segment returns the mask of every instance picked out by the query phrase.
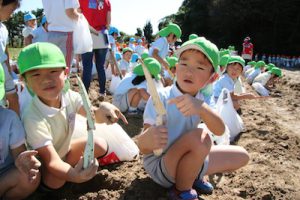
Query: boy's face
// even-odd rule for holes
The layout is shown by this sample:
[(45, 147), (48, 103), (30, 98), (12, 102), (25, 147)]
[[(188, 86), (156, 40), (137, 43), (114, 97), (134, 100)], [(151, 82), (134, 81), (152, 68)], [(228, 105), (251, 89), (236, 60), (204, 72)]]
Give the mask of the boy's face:
[(123, 54), (123, 59), (127, 61), (128, 62), (131, 60), (132, 52), (128, 51)]
[(59, 107), (60, 101), (60, 95), (62, 90), (64, 86), (65, 76), (65, 72), (63, 68), (52, 68), (50, 69), (38, 69), (29, 71), (25, 73), (25, 79), (28, 86), (37, 95), (41, 101), (47, 105), (51, 106), (58, 105)]
[(9, 19), (14, 11), (14, 10), (18, 8), (18, 4), (16, 3), (11, 3), (5, 6), (0, 6), (0, 21), (5, 21)]
[(183, 93), (187, 93), (193, 96), (197, 94), (199, 90), (206, 86), (210, 81), (212, 79), (213, 71), (213, 67), (209, 60), (206, 57), (202, 52), (195, 50), (185, 50), (181, 55), (178, 64), (176, 65), (176, 69), (177, 83)]
[(34, 19), (30, 20), (26, 22), (28, 26), (34, 28), (36, 25), (36, 21), (37, 20)]
[(172, 33), (168, 35), (167, 40), (169, 44), (174, 44), (177, 40), (177, 36), (176, 38), (175, 34)]
[(236, 79), (237, 78), (241, 75), (243, 70), (242, 66), (238, 63), (232, 63), (228, 65), (227, 68), (227, 73), (232, 79)]

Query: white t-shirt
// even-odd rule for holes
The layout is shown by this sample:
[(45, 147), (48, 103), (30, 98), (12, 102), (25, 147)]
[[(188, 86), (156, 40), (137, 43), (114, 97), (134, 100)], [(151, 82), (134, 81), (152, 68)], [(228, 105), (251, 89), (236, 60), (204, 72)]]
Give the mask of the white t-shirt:
[(7, 60), (7, 56), (5, 52), (6, 46), (8, 42), (8, 31), (5, 25), (1, 22), (0, 23), (0, 63), (5, 62), (3, 61)]
[(129, 49), (130, 47), (133, 51), (133, 52), (137, 51), (135, 49), (135, 44), (131, 43), (129, 43)]
[(139, 53), (139, 56), (143, 55), (141, 54), (144, 53), (145, 49), (145, 47), (141, 45), (138, 45), (135, 47), (135, 51), (138, 55)]
[(28, 26), (25, 26), (23, 30), (22, 29), (22, 34), (24, 38), (25, 38), (31, 35), (33, 36), (33, 31), (36, 30)]
[(269, 72), (265, 72), (260, 74), (253, 80), (253, 83), (260, 83), (264, 86), (265, 86), (267, 82), (268, 82), (271, 77), (271, 73)]
[(153, 50), (156, 49), (159, 51), (158, 55), (163, 59), (167, 57), (169, 48), (169, 43), (168, 45), (167, 38), (165, 37), (161, 37), (159, 38), (154, 42), (152, 44), (149, 51), (149, 56), (153, 57)]
[(65, 13), (66, 9), (73, 8), (79, 8), (80, 6), (78, 0), (42, 0), (44, 11), (47, 19), (48, 25), (48, 30), (50, 31), (69, 32), (73, 32), (74, 28), (75, 21), (74, 21), (68, 17)]
[(117, 51), (117, 47), (116, 46), (114, 37), (111, 35), (109, 35), (108, 38), (109, 43), (113, 52), (116, 53)]
[(27, 135), (27, 143), (31, 148), (36, 149), (49, 145), (53, 145), (58, 154), (60, 158), (64, 158), (68, 152), (70, 147), (70, 143), (74, 128), (75, 124), (75, 117), (77, 112), (82, 105), (82, 101), (81, 97), (79, 93), (69, 90), (65, 93), (62, 93), (61, 100), (61, 108), (57, 109), (57, 108), (50, 107), (39, 100), (37, 96), (34, 97), (31, 102), (26, 108), (22, 117), (23, 122)]
[(233, 79), (226, 73), (222, 75), (213, 85), (213, 96), (217, 99), (220, 95), (223, 88), (227, 88), (229, 91), (230, 92), (234, 92), (234, 84), (235, 84)]
[(48, 32), (45, 30), (43, 26), (41, 26), (39, 27), (32, 32), (33, 38), (32, 42), (34, 43), (39, 42), (48, 42)]
[(253, 80), (261, 73), (261, 69), (259, 68), (257, 69), (256, 69), (250, 73), (246, 79), (246, 81), (250, 84), (252, 84)]
[(120, 66), (119, 64), (120, 70), (125, 70), (127, 72), (131, 71), (130, 70), (130, 63), (123, 59), (120, 61)]
[(131, 89), (134, 88), (143, 89), (147, 89), (147, 84), (146, 80), (141, 83), (138, 85), (133, 85), (132, 82), (132, 80), (138, 75), (130, 73), (129, 75), (122, 79), (122, 80), (116, 89), (114, 95), (118, 95), (125, 94)]

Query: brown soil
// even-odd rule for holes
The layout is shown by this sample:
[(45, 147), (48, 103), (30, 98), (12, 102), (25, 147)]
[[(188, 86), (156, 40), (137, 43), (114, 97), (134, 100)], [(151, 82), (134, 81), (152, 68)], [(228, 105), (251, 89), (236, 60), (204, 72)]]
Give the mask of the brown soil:
[[(249, 164), (243, 168), (235, 172), (229, 173), (224, 173), (220, 181), (217, 185), (212, 195), (201, 195), (200, 197), (207, 200), (218, 199), (224, 200), (231, 199), (261, 199), (265, 200), (280, 199), (300, 199), (300, 122), (300, 75), (299, 71), (290, 71), (284, 70), (284, 75), (281, 81), (276, 88), (272, 92), (273, 98), (261, 100), (244, 101), (242, 107), (243, 112), (242, 117), (244, 121), (246, 129), (234, 143), (245, 147), (248, 151), (251, 158)], [(55, 193), (45, 194), (38, 191), (33, 194), (29, 199), (101, 199), (146, 200), (166, 200), (166, 190), (153, 182), (145, 172), (140, 159), (134, 161), (115, 164), (99, 169), (98, 175), (88, 182), (81, 184), (68, 184), (63, 188)], [(142, 126), (142, 116), (128, 116), (129, 125), (121, 124), (128, 134), (132, 137), (136, 136), (140, 131)], [(90, 95), (93, 105), (99, 105), (98, 94), (98, 83), (94, 80), (91, 86)], [(111, 102), (111, 96), (109, 95), (104, 99)], [(248, 91), (252, 89), (247, 86)]]

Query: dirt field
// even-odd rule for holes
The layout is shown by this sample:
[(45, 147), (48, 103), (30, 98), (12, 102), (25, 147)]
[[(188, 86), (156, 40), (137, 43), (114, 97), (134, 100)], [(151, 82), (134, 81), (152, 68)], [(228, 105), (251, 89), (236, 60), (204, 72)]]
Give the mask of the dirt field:
[[(243, 112), (242, 117), (244, 121), (246, 129), (234, 143), (245, 147), (248, 151), (251, 158), (249, 164), (245, 167), (233, 173), (224, 173), (220, 181), (217, 185), (212, 195), (201, 195), (200, 197), (207, 200), (218, 199), (224, 200), (233, 199), (261, 199), (265, 200), (280, 199), (284, 199), (295, 200), (300, 199), (300, 72), (284, 70), (284, 75), (280, 83), (272, 93), (273, 98), (261, 100), (244, 101), (242, 106)], [(143, 200), (166, 200), (166, 190), (153, 182), (147, 175), (142, 167), (141, 159), (135, 161), (116, 164), (109, 166), (100, 169), (97, 176), (87, 183), (81, 184), (68, 184), (60, 190), (51, 194), (43, 194), (37, 191), (29, 199), (100, 199)], [(129, 125), (126, 126), (120, 123), (132, 138), (140, 132), (142, 125), (142, 116), (128, 117)], [(98, 86), (95, 80), (92, 85), (91, 98), (94, 105), (98, 105), (97, 95), (97, 91)], [(107, 95), (106, 100), (111, 102), (111, 96)], [(251, 90), (248, 86), (248, 91)]]

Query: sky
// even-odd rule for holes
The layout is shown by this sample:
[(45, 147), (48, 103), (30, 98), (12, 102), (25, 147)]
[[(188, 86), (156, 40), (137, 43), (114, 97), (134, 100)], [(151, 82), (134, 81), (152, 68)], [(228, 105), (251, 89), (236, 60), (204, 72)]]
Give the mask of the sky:
[[(146, 21), (150, 21), (153, 27), (153, 32), (156, 33), (158, 29), (159, 20), (171, 14), (175, 14), (179, 8), (182, 4), (184, 0), (110, 0), (112, 9), (112, 20), (111, 25), (116, 27), (120, 30), (128, 34), (134, 34), (138, 31), (135, 30), (140, 27), (142, 30), (146, 23)], [(42, 8), (42, 0), (22, 0), (20, 10), (25, 11), (29, 11), (34, 10), (38, 8)]]

